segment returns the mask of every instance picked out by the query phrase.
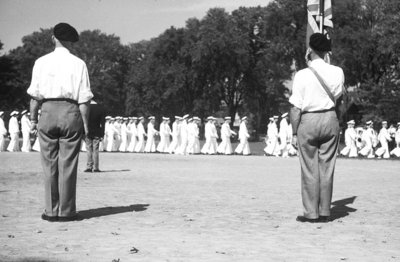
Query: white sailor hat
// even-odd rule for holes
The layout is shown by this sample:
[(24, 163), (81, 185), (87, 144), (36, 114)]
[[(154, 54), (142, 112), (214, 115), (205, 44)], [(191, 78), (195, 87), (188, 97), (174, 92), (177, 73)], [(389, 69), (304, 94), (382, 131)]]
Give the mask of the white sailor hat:
[[(398, 122), (397, 125), (398, 127), (400, 124), (400, 122)], [(0, 115), (1, 115), (1, 114), (0, 113)]]
[(231, 120), (231, 117), (228, 116), (228, 117), (223, 118), (226, 120)]
[(193, 119), (199, 121), (200, 121), (200, 118), (196, 116), (194, 116)]
[(387, 121), (382, 121), (382, 124), (387, 124)]
[(241, 121), (247, 120), (247, 118), (249, 117), (245, 116), (241, 118)]
[(189, 117), (188, 122), (192, 122), (194, 118), (190, 118)]
[(139, 118), (135, 117), (132, 117), (132, 120), (137, 120)]
[(348, 124), (353, 124), (354, 126), (355, 122), (354, 120), (351, 120), (346, 123)]
[(281, 118), (283, 118), (289, 115), (288, 114), (287, 112), (283, 114), (282, 113)]
[(150, 116), (149, 118), (148, 116), (148, 119), (153, 120), (156, 118), (154, 116)]
[(186, 119), (189, 117), (189, 114), (186, 114), (181, 118)]
[(23, 115), (27, 113), (29, 111), (27, 110), (23, 110), (21, 113), (21, 115)]
[(270, 117), (269, 120), (272, 121), (274, 120), (274, 117)]
[(371, 125), (373, 122), (370, 120), (366, 122), (367, 125)]
[(124, 119), (125, 121), (129, 119), (128, 117), (123, 117), (123, 121)]
[(207, 120), (213, 120), (215, 118), (213, 116), (209, 116), (208, 118), (207, 116)]
[(4, 113), (4, 111), (0, 111), (0, 115), (1, 117)]
[(280, 117), (276, 115), (272, 117), (275, 119), (278, 119)]
[(142, 120), (145, 118), (142, 116), (137, 119)]
[(106, 116), (105, 119), (108, 120), (112, 118), (111, 116)]
[(117, 119), (115, 117), (111, 117), (110, 120), (111, 121), (115, 121)]
[(12, 116), (16, 114), (16, 111), (12, 111), (10, 114), (10, 116)]
[(170, 119), (167, 117), (162, 117), (162, 119), (165, 121)]

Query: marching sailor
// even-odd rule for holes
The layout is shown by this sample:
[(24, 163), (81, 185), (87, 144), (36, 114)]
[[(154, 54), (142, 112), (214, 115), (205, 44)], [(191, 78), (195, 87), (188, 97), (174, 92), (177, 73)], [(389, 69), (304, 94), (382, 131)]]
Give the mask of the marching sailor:
[(217, 152), (221, 154), (229, 155), (233, 153), (231, 142), (231, 136), (236, 134), (235, 132), (231, 130), (230, 125), (231, 121), (231, 117), (225, 117), (225, 121), (221, 128), (221, 137), (222, 141), (219, 145), (217, 149)]
[(250, 136), (248, 132), (247, 125), (247, 116), (246, 116), (242, 118), (241, 121), (239, 128), (239, 138), (240, 142), (238, 146), (236, 147), (235, 152), (236, 153), (238, 154), (249, 155), (251, 154), (248, 140)]
[(346, 146), (341, 150), (340, 154), (344, 156), (352, 157), (356, 157), (358, 156), (357, 151), (356, 140), (357, 136), (356, 132), (354, 128), (355, 122), (354, 120), (351, 120), (347, 122), (347, 124), (348, 126), (345, 132), (345, 144)]

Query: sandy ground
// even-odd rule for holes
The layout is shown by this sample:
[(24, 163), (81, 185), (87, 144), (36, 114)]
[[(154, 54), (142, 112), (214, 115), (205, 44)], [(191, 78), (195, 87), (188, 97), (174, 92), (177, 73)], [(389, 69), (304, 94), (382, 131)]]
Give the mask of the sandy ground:
[(299, 163), (297, 158), (286, 159), (258, 156), (182, 156), (153, 154), (101, 153), (101, 173), (84, 173), (86, 155), (82, 153), (79, 165), (77, 203), (78, 209), (85, 220), (62, 223), (50, 223), (40, 219), (43, 206), (43, 188), (39, 153), (10, 153), (2, 152), (0, 158), (0, 261), (236, 261), (400, 261), (400, 160), (357, 160), (339, 159), (337, 163), (332, 210), (333, 221), (325, 224), (296, 223), (295, 217), (301, 213), (300, 180)]

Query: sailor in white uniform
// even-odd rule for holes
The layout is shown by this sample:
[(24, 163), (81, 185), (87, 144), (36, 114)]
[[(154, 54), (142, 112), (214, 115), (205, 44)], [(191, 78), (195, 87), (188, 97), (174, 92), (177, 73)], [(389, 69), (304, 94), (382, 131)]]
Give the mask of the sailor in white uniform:
[(270, 155), (279, 156), (279, 144), (278, 137), (279, 135), (277, 125), (278, 116), (274, 116), (274, 117), (269, 118), (270, 122), (268, 125), (267, 135), (267, 139), (266, 144), (268, 145), (264, 148), (264, 152), (267, 154), (265, 155)]
[(8, 132), (5, 126), (3, 118), (4, 116), (4, 111), (0, 111), (0, 152), (6, 151), (5, 150), (5, 139)]
[(140, 153), (144, 152), (145, 146), (145, 137), (147, 136), (146, 132), (144, 128), (144, 117), (139, 117), (139, 122), (137, 125), (137, 133), (138, 141), (136, 145), (135, 150), (136, 153)]
[(211, 146), (211, 126), (213, 121), (213, 117), (211, 116), (210, 116), (206, 119), (207, 121), (207, 123), (205, 125), (204, 138), (205, 136), (205, 142), (201, 150), (201, 153), (204, 154), (208, 154), (209, 150)]
[(127, 151), (128, 143), (128, 132), (127, 128), (128, 118), (126, 117), (124, 117), (121, 119), (120, 126), (121, 142), (119, 146), (119, 152), (125, 152)]
[(21, 121), (21, 128), (23, 140), (23, 142), (21, 150), (23, 152), (30, 152), (31, 150), (30, 131), (31, 127), (31, 123), (27, 113), (29, 112), (26, 110), (24, 110), (20, 113), (22, 114)]
[(13, 111), (10, 115), (11, 117), (9, 121), (9, 132), (11, 140), (7, 148), (7, 151), (12, 152), (17, 152), (21, 151), (21, 150), (19, 142), (19, 138), (20, 130), (18, 122), (18, 118), (19, 112), (17, 111)]
[(170, 137), (172, 133), (169, 124), (169, 119), (170, 118), (166, 117), (161, 118), (163, 119), (162, 124), (161, 122), (159, 130), (160, 134), (160, 141), (157, 147), (157, 151), (161, 153), (168, 153), (168, 152), (170, 145)]
[(188, 144), (188, 123), (187, 123), (189, 116), (188, 114), (187, 114), (182, 117), (182, 121), (180, 123), (180, 139), (181, 137), (180, 145), (177, 151), (175, 154), (185, 155), (186, 153), (187, 148)]
[(375, 153), (377, 157), (381, 158), (382, 157), (386, 159), (390, 158), (390, 154), (388, 146), (388, 142), (392, 140), (391, 139), (389, 132), (387, 128), (387, 121), (383, 121), (382, 123), (382, 127), (379, 133), (378, 137), (381, 147), (377, 149)]
[(366, 124), (366, 128), (363, 132), (362, 137), (363, 144), (364, 146), (359, 152), (359, 154), (365, 157), (370, 158), (374, 158), (374, 151), (373, 147), (376, 145), (375, 132), (372, 127), (373, 127), (373, 123), (372, 121), (368, 121)]
[(136, 123), (137, 121), (137, 117), (131, 117), (129, 129), (130, 136), (130, 140), (127, 151), (130, 152), (134, 152), (136, 145), (138, 142), (138, 135)]
[(221, 142), (218, 146), (217, 149), (217, 153), (222, 154), (229, 155), (233, 153), (231, 142), (231, 136), (236, 135), (236, 132), (232, 131), (230, 127), (231, 119), (231, 117), (225, 117), (224, 119), (225, 121), (221, 128), (221, 137), (222, 141)]
[(172, 141), (169, 148), (168, 152), (171, 154), (175, 153), (178, 149), (180, 146), (181, 137), (180, 132), (180, 123), (182, 119), (180, 116), (175, 116), (175, 120), (173, 124), (172, 125)]
[(149, 153), (151, 153), (156, 152), (155, 137), (155, 136), (159, 134), (159, 132), (154, 128), (155, 122), (155, 118), (154, 116), (150, 116), (148, 119), (150, 120), (147, 126), (147, 139), (145, 147), (144, 152)]
[(358, 156), (356, 143), (357, 135), (357, 134), (354, 128), (355, 124), (355, 120), (351, 120), (347, 122), (347, 128), (345, 132), (345, 145), (346, 145), (340, 152), (341, 155), (351, 157), (356, 157)]
[(289, 146), (288, 146), (291, 142), (291, 140), (289, 139), (291, 131), (289, 130), (288, 117), (288, 113), (284, 113), (281, 117), (282, 118), (280, 124), (279, 134), (280, 142), (280, 150), (281, 156), (286, 158), (287, 157), (289, 156)]
[(390, 152), (390, 154), (396, 156), (396, 157), (400, 157), (400, 122), (398, 122), (397, 125), (397, 129), (395, 133), (395, 139), (396, 145), (394, 149)]
[(240, 142), (236, 148), (235, 151), (236, 154), (250, 155), (251, 153), (248, 140), (250, 136), (248, 132), (247, 125), (248, 120), (247, 116), (243, 117), (242, 116), (241, 122), (239, 128), (239, 133), (238, 137)]

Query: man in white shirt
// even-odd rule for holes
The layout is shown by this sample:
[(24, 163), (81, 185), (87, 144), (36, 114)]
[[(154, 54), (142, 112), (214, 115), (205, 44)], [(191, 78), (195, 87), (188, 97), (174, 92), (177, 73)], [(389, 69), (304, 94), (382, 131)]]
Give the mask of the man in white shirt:
[[(327, 222), (329, 218), (332, 197), (333, 179), (339, 139), (339, 122), (335, 110), (336, 101), (342, 94), (344, 83), (344, 74), (341, 68), (328, 64), (323, 60), (331, 48), (330, 42), (325, 35), (318, 33), (310, 35), (309, 48), (307, 51), (306, 60), (310, 60), (308, 64), (309, 68), (304, 69), (297, 72), (294, 78), (292, 92), (289, 102), (293, 105), (290, 111), (290, 122), (292, 123), (293, 135), (292, 144), (299, 149), (300, 162), (301, 166), (301, 178), (302, 198), (304, 214), (295, 219), (300, 222)], [(319, 80), (317, 74), (322, 78), (323, 82)], [(324, 81), (328, 91), (323, 86)]]
[(31, 125), (30, 120), (27, 115), (28, 111), (27, 110), (23, 110), (21, 113), (22, 117), (21, 118), (21, 127), (23, 142), (21, 150), (23, 152), (30, 152), (31, 150), (30, 133)]
[[(75, 28), (65, 23), (59, 23), (54, 27), (52, 39), (55, 45), (54, 51), (37, 59), (33, 68), (32, 79), (27, 92), (31, 97), (31, 114), (32, 132), (38, 132), (41, 151), (41, 161), (45, 176), (45, 209), (41, 219), (52, 221), (71, 221), (77, 219), (76, 206), (76, 190), (78, 159), (83, 134), (89, 134), (88, 121), (88, 111), (89, 103), (93, 95), (90, 89), (89, 77), (85, 62), (69, 52), (68, 48), (75, 42), (79, 41), (79, 35)], [(37, 124), (39, 104), (42, 104), (40, 122)]]

